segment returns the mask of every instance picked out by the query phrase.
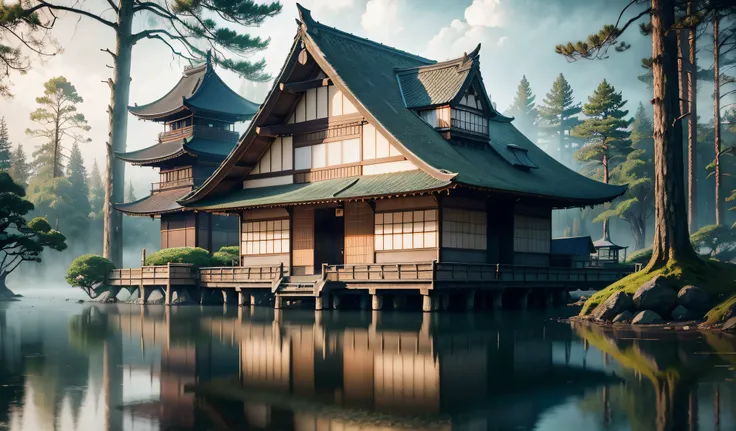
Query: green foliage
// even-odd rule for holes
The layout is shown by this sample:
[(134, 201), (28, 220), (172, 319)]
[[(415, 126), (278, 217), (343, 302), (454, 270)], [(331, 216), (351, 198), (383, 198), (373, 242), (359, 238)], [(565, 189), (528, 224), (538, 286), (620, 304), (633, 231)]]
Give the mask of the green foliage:
[(540, 121), (539, 127), (542, 140), (546, 143), (547, 151), (552, 154), (563, 152), (572, 153), (573, 144), (578, 141), (569, 135), (570, 130), (582, 122), (577, 118), (581, 110), (580, 104), (575, 104), (572, 87), (561, 73), (553, 84), (552, 88), (546, 95), (541, 105), (537, 107)]
[(30, 166), (27, 161), (25, 153), (19, 143), (11, 156), (11, 169), (8, 171), (15, 182), (24, 186), (27, 185), (30, 175)]
[(43, 249), (48, 248), (58, 251), (66, 249), (66, 236), (53, 229), (45, 219), (38, 217), (26, 223), (26, 215), (33, 210), (33, 204), (25, 198), (25, 191), (22, 186), (15, 183), (8, 173), (0, 172), (0, 251), (4, 252), (5, 257), (0, 263), (0, 279), (2, 279), (17, 268), (23, 261), (31, 261), (40, 262)]
[(104, 205), (104, 195), (105, 193), (99, 168), (96, 160), (94, 160), (89, 178), (89, 200), (91, 208), (91, 212), (94, 213), (96, 218), (99, 217)]
[(736, 230), (723, 225), (708, 225), (702, 227), (697, 231), (691, 235), (690, 239), (694, 247), (702, 252), (706, 250), (706, 256), (714, 258), (720, 261), (730, 261), (736, 258)]
[(0, 171), (8, 171), (11, 167), (11, 144), (9, 138), (9, 134), (6, 121), (3, 116), (0, 120)]
[(213, 266), (237, 266), (239, 261), (239, 256), (240, 250), (238, 246), (223, 246), (219, 251), (215, 252), (212, 256)]
[(651, 258), (652, 254), (652, 248), (641, 249), (635, 252), (630, 255), (627, 260), (627, 263), (636, 264), (636, 263), (644, 265), (648, 263)]
[(107, 275), (116, 267), (111, 261), (101, 256), (90, 254), (86, 254), (78, 257), (73, 260), (66, 273), (65, 280), (72, 286), (90, 289), (105, 282)]
[(617, 52), (622, 52), (630, 48), (630, 45), (623, 41), (618, 41), (618, 39), (625, 29), (617, 26), (608, 24), (603, 26), (599, 32), (588, 36), (587, 40), (573, 43), (562, 44), (555, 46), (555, 52), (570, 58), (592, 58), (603, 59), (608, 58), (606, 52), (608, 47), (613, 46)]
[(35, 178), (28, 187), (29, 198), (35, 206), (34, 213), (48, 218), (53, 226), (57, 226), (67, 232), (76, 240), (85, 238), (89, 224), (89, 209), (75, 207), (75, 195), (79, 194), (68, 179), (62, 177), (44, 180)]
[(39, 128), (26, 130), (27, 135), (37, 138), (42, 138), (44, 141), (33, 154), (33, 165), (37, 176), (44, 179), (63, 176), (62, 152), (64, 139), (70, 139), (73, 143), (82, 142), (89, 142), (90, 138), (85, 138), (85, 132), (91, 130), (84, 115), (77, 111), (77, 105), (83, 102), (83, 98), (78, 94), (76, 88), (64, 77), (55, 77), (44, 83), (44, 95), (36, 98), (36, 102), (41, 106), (30, 114), (30, 119), (38, 124)]
[(146, 257), (145, 264), (148, 265), (165, 265), (168, 263), (186, 263), (191, 264), (197, 267), (204, 267), (212, 265), (212, 259), (207, 250), (201, 248), (187, 247), (181, 247), (179, 248), (170, 248), (160, 250)]
[(126, 196), (126, 202), (133, 202), (137, 200), (132, 182), (132, 180), (129, 180), (127, 187)]
[[(611, 162), (618, 158), (624, 157), (629, 153), (631, 144), (630, 133), (627, 129), (633, 120), (623, 118), (628, 115), (628, 111), (622, 109), (626, 102), (622, 97), (621, 93), (616, 91), (605, 79), (596, 89), (582, 109), (584, 114), (588, 117), (571, 131), (572, 135), (586, 140), (588, 142), (575, 155), (576, 159), (582, 162), (586, 162), (596, 165), (601, 165), (605, 168), (611, 168)], [(604, 173), (604, 182), (608, 182), (608, 176)]]
[(70, 202), (78, 215), (78, 223), (73, 227), (76, 229), (82, 229), (82, 232), (70, 231), (70, 234), (82, 233), (88, 229), (89, 225), (89, 215), (91, 211), (91, 207), (89, 199), (89, 188), (87, 178), (87, 174), (82, 154), (76, 141), (72, 147), (67, 168), (67, 177), (71, 185), (70, 198)]
[(538, 112), (535, 106), (535, 97), (532, 92), (529, 81), (524, 75), (518, 87), (514, 101), (505, 114), (515, 118), (515, 126), (533, 141), (536, 141), (536, 132), (535, 128), (538, 120)]

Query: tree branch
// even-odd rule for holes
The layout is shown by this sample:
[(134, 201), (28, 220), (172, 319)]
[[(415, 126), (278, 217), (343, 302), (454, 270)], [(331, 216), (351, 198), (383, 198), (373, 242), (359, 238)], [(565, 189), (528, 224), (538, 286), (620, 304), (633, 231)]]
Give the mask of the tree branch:
[(46, 8), (46, 9), (57, 10), (65, 11), (81, 15), (91, 18), (105, 25), (114, 29), (118, 27), (117, 23), (112, 22), (90, 12), (75, 8), (71, 7), (64, 6), (51, 4), (43, 0), (40, 0), (39, 4), (25, 11), (25, 14), (29, 15), (38, 10)]

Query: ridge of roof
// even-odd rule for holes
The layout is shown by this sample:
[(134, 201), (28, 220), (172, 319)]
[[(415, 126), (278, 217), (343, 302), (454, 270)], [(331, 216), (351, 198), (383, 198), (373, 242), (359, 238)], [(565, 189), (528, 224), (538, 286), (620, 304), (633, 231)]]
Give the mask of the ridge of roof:
[(300, 15), (301, 21), (298, 20), (305, 29), (315, 28), (320, 30), (324, 30), (366, 45), (388, 51), (392, 53), (413, 59), (425, 63), (429, 65), (437, 63), (436, 61), (414, 54), (358, 36), (321, 23), (313, 19), (310, 10), (297, 3), (296, 5)]
[(464, 52), (462, 56), (440, 62), (436, 62), (432, 64), (422, 65), (414, 67), (404, 68), (394, 68), (395, 73), (400, 75), (409, 73), (416, 71), (420, 73), (422, 72), (451, 67), (456, 66), (460, 66), (458, 73), (466, 70), (472, 66), (476, 59), (479, 59), (479, 53), (481, 46), (480, 42), (475, 49), (470, 53)]

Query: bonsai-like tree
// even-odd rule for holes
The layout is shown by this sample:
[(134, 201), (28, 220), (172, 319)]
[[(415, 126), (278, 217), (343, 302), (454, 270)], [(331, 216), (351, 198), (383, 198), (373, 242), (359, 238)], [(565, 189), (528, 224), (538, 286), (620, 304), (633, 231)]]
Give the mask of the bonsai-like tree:
[(15, 270), (22, 262), (41, 262), (41, 254), (45, 247), (58, 251), (66, 249), (66, 237), (58, 231), (52, 229), (46, 219), (39, 217), (27, 222), (24, 216), (35, 208), (32, 203), (24, 198), (25, 194), (24, 188), (13, 181), (9, 174), (0, 171), (0, 299), (6, 299), (15, 296), (6, 286), (7, 276)]

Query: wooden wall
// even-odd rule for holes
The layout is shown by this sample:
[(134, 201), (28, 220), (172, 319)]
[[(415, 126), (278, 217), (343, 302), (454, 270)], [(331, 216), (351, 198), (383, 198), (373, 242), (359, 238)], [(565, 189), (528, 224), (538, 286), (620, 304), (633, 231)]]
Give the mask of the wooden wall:
[(262, 266), (283, 264), (286, 269), (289, 267), (290, 255), (288, 251), (284, 252), (280, 250), (270, 253), (264, 254), (247, 254), (247, 243), (248, 233), (244, 227), (246, 223), (250, 223), (255, 221), (282, 220), (289, 220), (289, 214), (284, 208), (274, 208), (272, 209), (259, 209), (242, 211), (240, 219), (241, 221), (241, 266)]
[(548, 266), (550, 261), (549, 257), (551, 244), (551, 207), (539, 207), (519, 205), (514, 206), (514, 264), (520, 265), (539, 266)]
[(178, 212), (180, 213), (161, 214), (160, 241), (160, 245), (161, 249), (179, 247), (196, 247), (195, 213), (191, 212)]
[(374, 212), (368, 203), (362, 202), (349, 202), (345, 204), (345, 211), (344, 215), (345, 219), (345, 264), (356, 264), (373, 263), (374, 259)]
[(307, 208), (298, 207), (293, 209), (292, 222), (292, 273), (295, 275), (310, 275), (314, 273), (314, 208)]
[[(435, 246), (418, 249), (375, 251), (375, 263), (401, 263), (424, 262), (433, 260), (437, 258), (439, 249), (436, 245), (439, 239), (435, 238)], [(376, 213), (399, 212), (409, 210), (419, 210), (438, 209), (437, 201), (431, 196), (419, 196), (417, 197), (411, 197), (379, 200), (375, 202)]]

